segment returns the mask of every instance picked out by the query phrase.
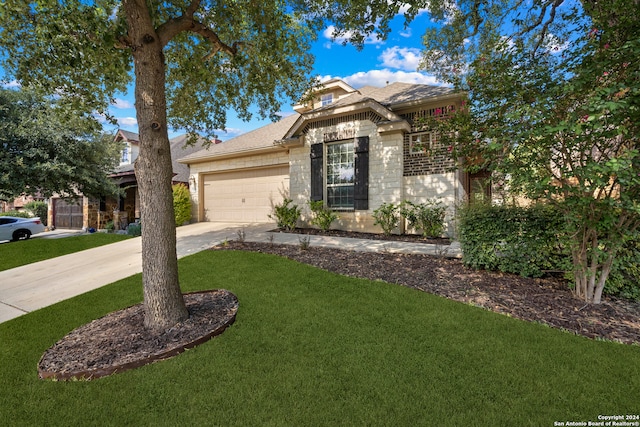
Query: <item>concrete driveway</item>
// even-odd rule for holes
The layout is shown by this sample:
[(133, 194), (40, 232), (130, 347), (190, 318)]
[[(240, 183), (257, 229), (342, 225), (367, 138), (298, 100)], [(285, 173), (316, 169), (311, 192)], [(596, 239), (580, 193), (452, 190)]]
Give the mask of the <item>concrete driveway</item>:
[[(0, 272), (0, 323), (52, 304), (95, 289), (124, 278), (141, 272), (141, 238), (138, 237), (111, 244)], [(267, 231), (274, 228), (274, 224), (238, 224), (206, 222), (177, 227), (177, 252), (179, 258), (199, 252), (227, 240), (237, 239), (239, 230), (244, 229), (246, 234), (251, 235), (253, 239), (267, 239)]]

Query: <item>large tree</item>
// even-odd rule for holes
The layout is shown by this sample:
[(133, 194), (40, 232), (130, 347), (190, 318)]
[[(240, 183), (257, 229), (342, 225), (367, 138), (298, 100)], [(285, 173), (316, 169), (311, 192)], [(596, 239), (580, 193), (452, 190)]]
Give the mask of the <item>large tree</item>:
[(0, 200), (11, 200), (22, 194), (40, 194), (46, 197), (56, 193), (70, 196), (74, 196), (79, 193), (95, 196), (107, 194), (117, 194), (117, 187), (107, 177), (117, 164), (117, 154), (120, 147), (114, 142), (113, 137), (102, 133), (102, 129), (95, 122), (68, 111), (55, 100), (23, 90), (0, 89)]
[(640, 8), (639, 0), (594, 1), (544, 0), (529, 2), (518, 0), (460, 0), (453, 9), (447, 1), (435, 1), (431, 4), (447, 19), (441, 31), (430, 30), (425, 37), (424, 66), (469, 94), (469, 105), (448, 123), (441, 124), (455, 148), (454, 155), (474, 160), (466, 162), (469, 168), (487, 168), (502, 174), (511, 192), (520, 192), (534, 200), (544, 200), (557, 206), (566, 219), (568, 245), (571, 251), (576, 294), (588, 302), (598, 303), (618, 250), (640, 225), (640, 159), (638, 139), (640, 135), (640, 24), (637, 18)]
[(48, 93), (55, 93), (72, 108), (82, 112), (104, 112), (115, 92), (125, 90), (133, 72), (136, 108), (141, 146), (135, 169), (140, 192), (142, 223), (146, 224), (142, 244), (145, 325), (152, 330), (163, 330), (188, 317), (178, 283), (174, 216), (172, 211), (171, 164), (167, 127), (171, 126), (202, 134), (212, 134), (216, 128), (224, 128), (226, 110), (234, 110), (241, 118), (250, 119), (252, 105), (257, 107), (259, 116), (275, 118), (282, 102), (299, 99), (312, 85), (310, 46), (317, 31), (330, 23), (335, 27), (334, 35), (340, 35), (357, 44), (373, 33), (383, 38), (389, 30), (389, 22), (402, 8), (409, 20), (419, 11), (417, 6), (406, 8), (403, 1), (325, 0), (274, 0), (259, 2), (252, 0), (201, 0), (179, 1), (135, 0), (0, 0), (0, 48), (4, 55), (4, 67), (25, 86), (35, 86)]

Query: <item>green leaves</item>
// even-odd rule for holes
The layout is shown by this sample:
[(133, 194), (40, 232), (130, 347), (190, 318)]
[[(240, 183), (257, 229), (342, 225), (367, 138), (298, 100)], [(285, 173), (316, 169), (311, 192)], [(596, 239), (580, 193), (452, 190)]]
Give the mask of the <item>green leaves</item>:
[[(582, 2), (584, 9), (549, 1), (526, 3), (509, 0), (480, 2), (462, 0), (457, 2), (463, 17), (446, 23), (443, 32), (427, 34), (425, 59), (440, 53), (441, 63), (426, 60), (423, 64), (469, 94), (470, 111), (456, 115), (448, 126), (450, 133), (456, 135), (456, 153), (464, 156), (463, 166), (470, 170), (481, 166), (505, 177), (510, 191), (534, 200), (544, 200), (559, 207), (570, 218), (573, 256), (578, 284), (591, 287), (577, 292), (588, 301), (597, 301), (613, 257), (623, 241), (623, 236), (639, 229), (638, 203), (640, 191), (638, 148), (640, 133), (640, 64), (634, 59), (640, 57), (640, 23), (634, 18), (640, 11), (640, 3), (615, 0), (608, 2)], [(461, 56), (468, 59), (467, 72), (461, 75), (451, 68)]]
[(94, 120), (72, 116), (55, 102), (24, 90), (20, 91), (0, 89), (0, 168), (3, 172), (0, 176), (0, 199), (11, 199), (23, 193), (32, 194), (40, 193), (45, 196), (55, 193), (72, 195), (79, 191), (96, 196), (107, 194), (115, 194), (117, 190), (107, 176), (117, 164), (118, 146), (114, 144), (112, 136), (101, 136), (98, 123)]

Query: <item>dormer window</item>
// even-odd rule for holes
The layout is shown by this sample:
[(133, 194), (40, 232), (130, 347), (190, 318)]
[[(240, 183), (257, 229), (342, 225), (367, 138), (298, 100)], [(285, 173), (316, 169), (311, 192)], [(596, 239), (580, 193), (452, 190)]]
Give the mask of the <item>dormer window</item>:
[(128, 144), (125, 144), (121, 154), (121, 163), (129, 163), (129, 153)]
[(333, 95), (332, 93), (328, 93), (330, 94), (321, 95), (321, 106), (325, 106), (331, 104), (333, 101)]

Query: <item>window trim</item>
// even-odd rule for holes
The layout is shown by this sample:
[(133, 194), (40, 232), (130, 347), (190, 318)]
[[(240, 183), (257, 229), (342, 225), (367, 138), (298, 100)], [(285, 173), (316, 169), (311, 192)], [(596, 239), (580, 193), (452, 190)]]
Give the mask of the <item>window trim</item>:
[[(369, 136), (358, 136), (353, 139), (354, 145), (354, 180), (353, 207), (344, 209), (332, 208), (333, 210), (350, 212), (359, 211), (365, 211), (369, 209)], [(322, 200), (326, 205), (327, 201), (326, 180), (326, 150), (327, 142), (311, 144), (310, 149), (310, 198), (313, 202)], [(338, 143), (343, 141), (348, 142), (351, 138), (332, 142)]]
[[(423, 132), (410, 133), (409, 144), (409, 153), (413, 155), (427, 155), (435, 149), (439, 139), (437, 133), (433, 131), (423, 131)], [(423, 145), (419, 150), (415, 148), (416, 143), (414, 138), (420, 137), (422, 136), (428, 136), (428, 141), (425, 145), (422, 141), (420, 144)]]
[(324, 94), (320, 96), (321, 107), (332, 104), (333, 102), (333, 93), (327, 93), (329, 94)]
[(128, 164), (130, 161), (129, 148), (129, 144), (125, 144), (124, 148), (121, 151), (121, 156), (120, 163), (123, 164)]
[[(355, 190), (355, 173), (356, 145), (354, 139), (343, 139), (345, 140), (334, 141), (324, 144), (324, 156), (323, 167), (324, 171), (323, 188), (324, 193), (323, 198), (327, 207), (332, 210), (337, 211), (351, 211), (355, 210), (355, 200), (354, 196)], [(329, 168), (329, 151), (330, 147), (340, 145), (345, 145), (350, 143), (352, 146), (351, 150), (352, 166), (352, 182), (347, 184), (328, 184), (329, 176), (328, 170)], [(329, 199), (329, 188), (335, 188), (338, 187), (351, 187), (352, 191), (351, 202), (349, 206), (331, 206)]]

